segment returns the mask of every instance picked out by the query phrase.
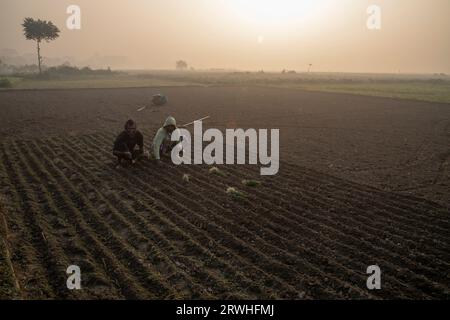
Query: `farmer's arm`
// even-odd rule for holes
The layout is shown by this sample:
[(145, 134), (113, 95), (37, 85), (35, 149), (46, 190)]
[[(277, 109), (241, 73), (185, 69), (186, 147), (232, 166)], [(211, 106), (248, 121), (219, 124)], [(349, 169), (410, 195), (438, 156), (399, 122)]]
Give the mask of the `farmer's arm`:
[(153, 143), (153, 153), (156, 160), (160, 160), (160, 148), (164, 140), (165, 136), (165, 130), (162, 128), (160, 128), (154, 138)]
[(144, 151), (144, 138), (141, 132), (139, 131), (136, 133), (137, 137), (137, 144), (139, 148), (139, 150), (142, 154)]

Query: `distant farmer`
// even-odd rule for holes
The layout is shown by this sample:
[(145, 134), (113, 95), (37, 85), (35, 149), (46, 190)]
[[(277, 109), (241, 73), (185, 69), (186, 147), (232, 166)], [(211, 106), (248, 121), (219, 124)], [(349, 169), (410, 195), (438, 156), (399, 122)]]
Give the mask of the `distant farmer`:
[[(144, 153), (144, 142), (143, 135), (137, 129), (136, 122), (130, 119), (125, 124), (124, 129), (115, 140), (113, 148), (113, 153), (118, 159), (118, 163), (122, 165), (124, 160), (129, 163), (133, 163), (137, 159), (141, 157)], [(138, 150), (134, 150), (136, 146), (138, 146)]]
[(171, 141), (171, 136), (173, 132), (177, 127), (175, 118), (169, 116), (166, 120), (163, 126), (157, 132), (153, 140), (152, 148), (153, 154), (155, 160), (159, 161), (162, 156), (169, 157), (173, 148), (178, 142)]
[(167, 97), (165, 95), (159, 94), (157, 94), (152, 97), (152, 101), (153, 105), (157, 106), (161, 106), (165, 105), (168, 101)]

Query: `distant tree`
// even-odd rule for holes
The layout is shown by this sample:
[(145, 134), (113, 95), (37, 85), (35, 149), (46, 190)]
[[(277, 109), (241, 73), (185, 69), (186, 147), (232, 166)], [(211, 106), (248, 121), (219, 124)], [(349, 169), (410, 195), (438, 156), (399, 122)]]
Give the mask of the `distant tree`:
[(59, 37), (59, 33), (60, 31), (51, 21), (35, 20), (32, 18), (25, 18), (23, 24), (22, 23), (24, 34), (27, 40), (32, 40), (36, 41), (37, 45), (38, 62), (39, 70), (40, 75), (42, 71), (41, 67), (42, 61), (40, 50), (40, 45), (41, 41), (45, 40), (47, 42), (54, 40)]
[(8, 78), (0, 78), (0, 88), (11, 88), (12, 86), (12, 84)]
[(185, 70), (189, 67), (188, 66), (187, 62), (183, 60), (180, 60), (176, 62), (176, 69), (179, 70)]

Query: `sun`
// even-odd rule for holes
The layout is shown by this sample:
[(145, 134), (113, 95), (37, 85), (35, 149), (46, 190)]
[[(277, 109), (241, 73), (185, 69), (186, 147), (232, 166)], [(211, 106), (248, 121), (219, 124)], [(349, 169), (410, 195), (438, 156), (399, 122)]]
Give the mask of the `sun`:
[(284, 24), (294, 23), (303, 19), (311, 13), (317, 1), (309, 0), (227, 0), (226, 3), (239, 17), (252, 23), (262, 26), (270, 26)]

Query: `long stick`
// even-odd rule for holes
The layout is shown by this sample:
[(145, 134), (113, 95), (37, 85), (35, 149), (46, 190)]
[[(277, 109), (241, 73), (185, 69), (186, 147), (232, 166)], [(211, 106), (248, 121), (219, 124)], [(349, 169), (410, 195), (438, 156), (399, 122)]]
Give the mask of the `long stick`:
[(210, 118), (210, 116), (207, 116), (202, 118), (191, 122), (183, 125), (180, 127), (186, 127), (193, 124), (198, 121), (202, 121)]

